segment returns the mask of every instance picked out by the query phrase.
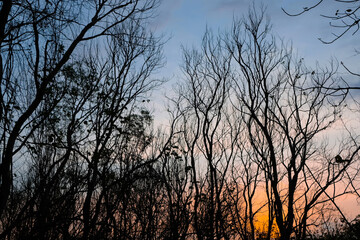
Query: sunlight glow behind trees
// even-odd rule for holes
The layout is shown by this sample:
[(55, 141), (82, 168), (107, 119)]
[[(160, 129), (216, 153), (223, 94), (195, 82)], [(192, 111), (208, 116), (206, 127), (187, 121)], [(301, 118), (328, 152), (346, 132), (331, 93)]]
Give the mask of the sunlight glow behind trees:
[[(338, 202), (349, 196), (360, 200), (359, 132), (346, 123), (346, 114), (360, 115), (360, 107), (348, 88), (338, 87), (348, 83), (338, 73), (338, 65), (335, 60), (326, 66), (308, 66), (305, 60), (294, 53), (293, 47), (275, 36), (264, 9), (252, 5), (244, 18), (234, 19), (230, 30), (216, 32), (207, 27), (199, 47), (182, 47), (182, 75), (169, 99), (168, 128), (156, 129), (149, 102), (160, 96), (148, 97), (165, 82), (153, 76), (164, 64), (163, 46), (167, 43), (149, 30), (149, 22), (160, 2), (156, 0), (117, 1), (113, 0), (90, 1), (76, 0), (17, 1), (5, 0), (0, 2), (0, 81), (0, 131), (1, 135), (0, 196), (0, 238), (9, 239), (248, 239), (290, 239), (325, 238), (334, 234), (355, 240), (359, 221), (348, 217)], [(326, 139), (335, 129), (340, 132), (335, 140)]]

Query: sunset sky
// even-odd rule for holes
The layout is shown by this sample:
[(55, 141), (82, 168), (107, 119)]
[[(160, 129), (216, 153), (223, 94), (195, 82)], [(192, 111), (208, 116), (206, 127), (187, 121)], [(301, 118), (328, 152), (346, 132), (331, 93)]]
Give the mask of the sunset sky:
[[(164, 51), (167, 63), (161, 74), (167, 78), (174, 79), (179, 73), (179, 66), (181, 63), (181, 45), (186, 47), (199, 46), (202, 36), (207, 26), (215, 32), (219, 31), (223, 31), (230, 28), (233, 18), (240, 18), (247, 12), (253, 1), (249, 0), (163, 0), (152, 25), (154, 31), (158, 33), (163, 34), (169, 39), (165, 46)], [(302, 10), (303, 7), (310, 6), (318, 1), (310, 0), (255, 0), (256, 6), (264, 5), (267, 10), (267, 14), (273, 25), (273, 33), (287, 42), (292, 42), (294, 47), (298, 52), (299, 56), (304, 57), (307, 64), (314, 64), (317, 60), (322, 65), (328, 64), (331, 58), (335, 58), (346, 63), (350, 66), (357, 59), (354, 55), (354, 50), (358, 45), (358, 35), (353, 36), (351, 32), (339, 40), (332, 44), (323, 44), (318, 38), (325, 40), (331, 40), (335, 30), (329, 27), (329, 20), (320, 16), (320, 14), (327, 15), (334, 14), (341, 5), (334, 3), (334, 1), (325, 0), (319, 7), (300, 16), (296, 17), (289, 17), (283, 12), (282, 8), (286, 9), (289, 13), (296, 13)], [(339, 70), (344, 72), (344, 68)]]
[[(167, 79), (168, 83), (160, 89), (162, 95), (170, 96), (172, 87), (182, 79), (180, 67), (182, 63), (181, 45), (188, 48), (199, 47), (203, 35), (207, 27), (214, 32), (224, 31), (230, 28), (233, 20), (240, 18), (247, 13), (253, 1), (249, 0), (163, 0), (157, 15), (152, 24), (153, 30), (158, 34), (163, 34), (168, 40), (164, 47), (164, 53), (166, 60), (166, 66), (159, 71), (158, 76)], [(355, 49), (359, 49), (359, 34), (348, 33), (340, 39), (331, 44), (324, 44), (319, 39), (326, 41), (332, 40), (336, 29), (329, 27), (330, 20), (320, 16), (333, 14), (342, 6), (333, 1), (326, 0), (318, 7), (297, 17), (291, 17), (285, 14), (282, 8), (286, 9), (289, 13), (297, 13), (307, 6), (311, 5), (318, 1), (310, 0), (255, 0), (256, 6), (263, 5), (266, 9), (266, 13), (273, 26), (273, 34), (286, 42), (291, 42), (299, 57), (305, 58), (305, 63), (309, 66), (313, 66), (317, 63), (321, 66), (327, 66), (332, 59), (344, 63), (355, 72), (359, 72), (359, 56), (355, 54)], [(167, 106), (158, 94), (153, 103), (155, 117), (155, 125), (164, 125), (164, 119), (168, 119), (168, 115), (164, 110)], [(345, 212), (354, 218), (360, 211), (359, 206), (354, 198), (342, 199)], [(354, 85), (360, 86), (359, 79), (349, 76), (343, 67), (339, 66), (339, 73)], [(343, 117), (345, 122), (354, 127), (359, 126), (355, 116), (351, 113), (345, 113)], [(341, 130), (335, 128), (326, 133), (324, 137), (335, 139), (340, 135)], [(355, 209), (353, 204), (358, 205)]]
[[(318, 39), (320, 38), (326, 41), (332, 40), (336, 29), (329, 27), (330, 20), (320, 16), (323, 15), (333, 15), (338, 8), (343, 9), (345, 6), (332, 0), (326, 0), (316, 8), (297, 17), (291, 17), (285, 14), (282, 8), (291, 13), (298, 13), (305, 7), (311, 6), (318, 1), (312, 0), (258, 0), (254, 1), (250, 0), (163, 0), (151, 25), (153, 31), (159, 35), (163, 35), (167, 41), (164, 46), (165, 66), (159, 70), (157, 77), (164, 78), (169, 81), (160, 89), (160, 94), (156, 93), (157, 96), (152, 105), (156, 115), (155, 121), (163, 125), (163, 119), (167, 119), (168, 115), (165, 111), (165, 102), (160, 96), (171, 95), (171, 90), (182, 78), (180, 67), (182, 63), (181, 45), (187, 48), (199, 47), (203, 35), (207, 27), (215, 33), (225, 31), (230, 28), (233, 19), (238, 19), (246, 15), (250, 6), (255, 2), (255, 7), (265, 6), (266, 13), (273, 26), (273, 34), (287, 43), (292, 43), (294, 50), (298, 53), (298, 57), (304, 58), (307, 66), (314, 66), (317, 62), (321, 66), (329, 65), (332, 59), (343, 62), (354, 71), (358, 70), (359, 55), (355, 54), (354, 50), (358, 48), (359, 34), (354, 35), (350, 32), (337, 41), (331, 44), (324, 44)], [(338, 73), (344, 75), (353, 85), (360, 86), (359, 80), (348, 75), (344, 68), (340, 66)]]
[(239, 239), (243, 240), (272, 239), (282, 240), (297, 239), (357, 239), (360, 219), (360, 0), (25, 0), (0, 1), (0, 239), (185, 239)]

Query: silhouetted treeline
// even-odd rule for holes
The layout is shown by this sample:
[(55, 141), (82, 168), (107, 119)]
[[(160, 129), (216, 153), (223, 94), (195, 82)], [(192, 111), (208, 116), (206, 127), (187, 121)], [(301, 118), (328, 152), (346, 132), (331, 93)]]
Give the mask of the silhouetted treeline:
[[(318, 229), (323, 229), (323, 238), (336, 235), (352, 239), (358, 231), (358, 221), (353, 222), (342, 212), (338, 199), (347, 195), (359, 197), (359, 141), (357, 133), (345, 128), (337, 143), (328, 144), (323, 138), (332, 127), (341, 125), (341, 115), (350, 104), (355, 115), (360, 113), (357, 103), (347, 98), (348, 90), (339, 86), (346, 85), (346, 81), (336, 75), (336, 63), (324, 68), (306, 66), (304, 60), (295, 56), (291, 47), (278, 40), (272, 33), (263, 9), (250, 8), (248, 16), (234, 21), (231, 30), (217, 35), (207, 29), (199, 49), (183, 49), (183, 78), (174, 89), (175, 93), (169, 100), (169, 117), (167, 127), (158, 130), (153, 125), (154, 116), (151, 112), (151, 92), (164, 82), (152, 76), (164, 63), (162, 52), (163, 41), (148, 30), (148, 22), (159, 2), (155, 0), (117, 1), (108, 0), (94, 1), (51, 1), (2, 1), (0, 7), (1, 87), (0, 112), (1, 154), (0, 177), (0, 239), (257, 239), (303, 239), (319, 237)], [(344, 220), (341, 227), (336, 226), (335, 217)]]

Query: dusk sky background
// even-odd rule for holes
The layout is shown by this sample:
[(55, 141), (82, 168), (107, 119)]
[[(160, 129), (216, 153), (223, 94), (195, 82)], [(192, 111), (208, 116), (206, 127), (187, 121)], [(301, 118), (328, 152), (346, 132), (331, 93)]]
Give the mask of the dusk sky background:
[[(296, 17), (291, 17), (285, 14), (282, 8), (291, 13), (299, 13), (303, 8), (314, 5), (318, 0), (204, 0), (163, 0), (151, 25), (152, 30), (158, 35), (162, 34), (167, 41), (164, 46), (165, 66), (158, 71), (157, 77), (164, 78), (169, 81), (159, 89), (162, 95), (171, 95), (171, 88), (183, 78), (180, 67), (182, 63), (182, 55), (181, 46), (188, 48), (199, 47), (206, 28), (211, 29), (215, 34), (231, 28), (233, 19), (238, 19), (247, 14), (250, 6), (255, 2), (255, 7), (265, 6), (266, 14), (272, 25), (273, 34), (287, 43), (291, 43), (299, 58), (304, 58), (306, 65), (313, 68), (318, 61), (320, 66), (329, 65), (331, 59), (344, 62), (353, 72), (359, 72), (359, 55), (355, 55), (355, 49), (359, 49), (359, 34), (353, 35), (351, 31), (340, 39), (331, 44), (324, 44), (318, 38), (329, 41), (335, 37), (331, 34), (342, 31), (329, 27), (330, 19), (325, 18), (320, 15), (333, 15), (337, 9), (344, 9), (344, 4), (331, 0), (326, 0), (316, 8)], [(166, 107), (163, 100), (159, 100), (159, 94), (153, 104), (157, 117), (161, 123), (161, 115), (167, 119), (167, 114), (163, 111)], [(359, 80), (348, 75), (343, 67), (339, 66), (338, 73), (344, 75), (348, 81), (351, 80), (353, 85), (360, 86)]]
[[(167, 126), (168, 114), (165, 110), (167, 107), (165, 95), (170, 96), (175, 85), (185, 79), (181, 72), (182, 56), (181, 46), (188, 48), (199, 48), (204, 33), (207, 27), (215, 33), (225, 31), (231, 28), (233, 18), (238, 19), (246, 15), (254, 1), (257, 8), (263, 5), (266, 9), (266, 14), (272, 24), (273, 34), (287, 43), (291, 43), (299, 58), (304, 58), (305, 66), (314, 67), (316, 63), (323, 67), (327, 65), (333, 60), (344, 63), (350, 69), (355, 72), (360, 72), (359, 65), (360, 56), (355, 53), (355, 49), (359, 49), (359, 40), (360, 32), (355, 34), (351, 31), (338, 40), (331, 44), (325, 44), (319, 40), (330, 41), (334, 39), (333, 33), (342, 32), (329, 26), (330, 19), (325, 18), (320, 15), (333, 15), (337, 9), (344, 9), (344, 5), (333, 0), (326, 0), (316, 8), (296, 17), (291, 17), (285, 14), (282, 8), (291, 13), (298, 13), (305, 7), (311, 6), (318, 1), (312, 0), (196, 0), (163, 0), (151, 25), (153, 31), (157, 34), (163, 34), (168, 40), (164, 46), (165, 65), (156, 75), (161, 78), (165, 78), (168, 82), (162, 86), (153, 98), (152, 106), (154, 110), (154, 126)], [(345, 212), (350, 216), (354, 217), (360, 213), (359, 204), (355, 198), (347, 198), (340, 204)], [(354, 131), (360, 131), (359, 116), (349, 111), (343, 114), (343, 121)], [(359, 78), (355, 78), (346, 73), (345, 69), (339, 64), (338, 74), (342, 76), (354, 86), (360, 86)], [(343, 134), (341, 126), (339, 130), (335, 127), (325, 133), (323, 137), (336, 141), (336, 138)], [(359, 96), (358, 92), (353, 92), (353, 96)]]
[[(325, 227), (332, 226), (340, 238), (360, 226), (360, 28), (352, 29), (336, 41), (332, 41), (347, 29), (331, 27), (331, 18), (338, 11), (349, 17), (356, 15), (360, 19), (360, 0), (350, 3), (345, 0), (159, 0), (67, 1), (55, 0), (27, 1), (18, 5), (0, 3), (0, 12), (10, 11), (4, 22), (1, 36), (0, 131), (0, 235), (9, 239), (30, 237), (34, 239), (63, 238), (102, 239), (127, 237), (133, 239), (164, 239), (192, 238), (207, 239), (272, 237), (281, 234), (281, 239), (312, 236), (327, 237)], [(237, 53), (231, 54), (226, 65), (216, 59), (222, 52), (203, 59), (202, 45), (204, 34), (211, 31), (210, 40), (225, 39), (234, 24), (249, 21), (249, 12), (265, 10), (262, 24), (270, 23), (272, 27), (265, 41), (274, 37), (276, 46), (261, 45), (259, 51), (266, 49), (265, 65), (251, 54), (244, 65), (236, 63)], [(184, 73), (184, 48), (190, 56), (190, 69), (200, 60), (200, 67)], [(315, 5), (321, 1), (320, 6), (293, 17)], [(343, 219), (355, 224), (348, 226)], [(222, 69), (219, 74), (215, 65)]]
[(317, 61), (322, 65), (329, 63), (330, 59), (334, 57), (350, 66), (357, 58), (354, 53), (354, 49), (358, 47), (358, 35), (354, 35), (350, 32), (334, 43), (330, 44), (324, 44), (318, 38), (325, 40), (333, 40), (332, 33), (336, 33), (336, 29), (329, 27), (330, 20), (320, 16), (321, 14), (326, 15), (333, 15), (338, 8), (343, 8), (344, 4), (334, 2), (333, 0), (326, 0), (316, 8), (297, 17), (291, 17), (285, 14), (282, 8), (286, 9), (290, 13), (298, 13), (305, 7), (313, 5), (317, 0), (232, 0), (163, 0), (159, 9), (157, 17), (153, 20), (152, 27), (157, 34), (162, 33), (169, 39), (164, 48), (167, 64), (163, 70), (162, 70), (166, 77), (170, 77), (178, 72), (182, 57), (181, 50), (181, 45), (188, 47), (197, 46), (201, 45), (201, 39), (207, 27), (215, 32), (219, 31), (223, 31), (230, 28), (234, 18), (240, 18), (246, 14), (253, 1), (258, 8), (262, 5), (266, 8), (266, 13), (270, 20), (273, 26), (273, 33), (280, 38), (287, 42), (292, 42), (294, 49), (298, 51), (299, 56), (304, 57), (308, 64), (313, 64)]

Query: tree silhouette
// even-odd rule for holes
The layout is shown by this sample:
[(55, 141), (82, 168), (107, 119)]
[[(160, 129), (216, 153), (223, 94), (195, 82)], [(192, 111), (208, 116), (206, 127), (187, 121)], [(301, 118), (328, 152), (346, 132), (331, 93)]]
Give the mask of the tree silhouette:
[(345, 129), (351, 138), (341, 136), (336, 150), (322, 138), (340, 121), (348, 90), (336, 88), (338, 81), (335, 66), (308, 68), (302, 59), (295, 56), (291, 46), (286, 45), (271, 34), (270, 22), (266, 21), (264, 9), (250, 8), (248, 16), (234, 21), (231, 30), (216, 34), (207, 28), (199, 49), (183, 47), (182, 81), (178, 81), (169, 103), (169, 123), (166, 127), (155, 129), (149, 104), (151, 91), (164, 83), (151, 75), (163, 65), (162, 40), (149, 31), (148, 19), (159, 2), (154, 0), (134, 1), (1, 1), (0, 18), (6, 19), (0, 23), (1, 75), (0, 128), (1, 132), (0, 239), (268, 239), (274, 238), (281, 239), (319, 237), (314, 231), (330, 226), (337, 226), (331, 215), (342, 218), (337, 236), (350, 238), (357, 233), (358, 221), (350, 221), (341, 210), (337, 200), (346, 195), (359, 196), (359, 157), (358, 136), (350, 128)]
[[(337, 3), (340, 3), (341, 8), (337, 9), (334, 13), (328, 15), (324, 14), (320, 16), (330, 20), (329, 24), (333, 29), (337, 29), (341, 32), (337, 33), (333, 33), (334, 37), (330, 40), (324, 40), (319, 38), (320, 41), (326, 44), (330, 44), (335, 42), (349, 32), (351, 32), (353, 36), (358, 32), (359, 28), (359, 23), (360, 19), (358, 15), (358, 12), (360, 8), (359, 0), (350, 0), (346, 1), (340, 0), (333, 0)], [(319, 0), (309, 6), (305, 6), (299, 11), (295, 13), (291, 13), (284, 8), (281, 9), (289, 16), (299, 16), (315, 8), (320, 8), (325, 5), (324, 0)]]

